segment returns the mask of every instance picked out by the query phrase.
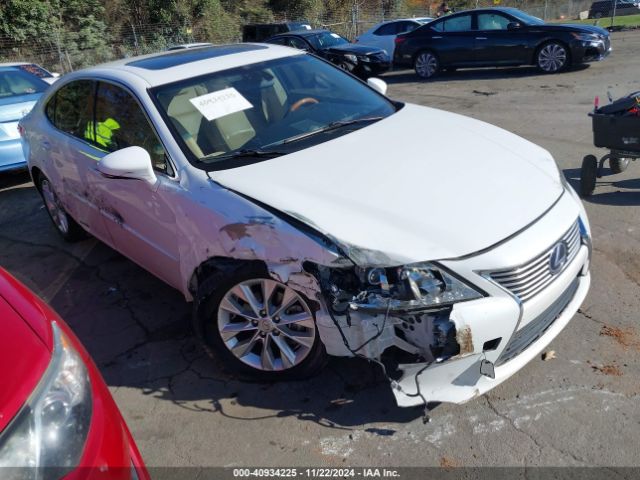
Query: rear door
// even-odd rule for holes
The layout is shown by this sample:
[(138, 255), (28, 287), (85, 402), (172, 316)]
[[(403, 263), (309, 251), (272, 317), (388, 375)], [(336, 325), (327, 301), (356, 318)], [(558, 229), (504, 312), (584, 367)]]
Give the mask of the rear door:
[(112, 244), (101, 217), (99, 200), (89, 185), (97, 163), (104, 154), (93, 140), (90, 133), (94, 118), (94, 109), (96, 82), (92, 80), (76, 80), (62, 87), (48, 102), (45, 110), (48, 119), (59, 132), (42, 141), (42, 147), (45, 151), (43, 156), (46, 160), (46, 174), (53, 183), (56, 193), (62, 198), (66, 208), (73, 218), (96, 237), (108, 244)]
[(490, 65), (509, 65), (527, 63), (532, 54), (530, 44), (530, 35), (524, 27), (508, 30), (508, 24), (516, 22), (516, 20), (499, 12), (482, 12), (477, 14), (477, 29), (475, 37), (475, 56), (477, 64)]
[(466, 13), (446, 17), (430, 24), (431, 30), (433, 30), (431, 45), (438, 55), (442, 65), (473, 65), (475, 61), (474, 54), (474, 45), (476, 32), (472, 28), (473, 13)]

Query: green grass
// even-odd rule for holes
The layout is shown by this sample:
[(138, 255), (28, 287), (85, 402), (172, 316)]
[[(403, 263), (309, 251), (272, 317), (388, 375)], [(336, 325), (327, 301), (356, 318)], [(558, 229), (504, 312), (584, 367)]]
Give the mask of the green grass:
[[(627, 16), (618, 16), (614, 18), (613, 26), (640, 26), (640, 15), (631, 15)], [(562, 21), (562, 23), (584, 24), (589, 25), (594, 25), (597, 20), (597, 25), (606, 28), (611, 26), (611, 18), (607, 16), (607, 18), (580, 20)]]

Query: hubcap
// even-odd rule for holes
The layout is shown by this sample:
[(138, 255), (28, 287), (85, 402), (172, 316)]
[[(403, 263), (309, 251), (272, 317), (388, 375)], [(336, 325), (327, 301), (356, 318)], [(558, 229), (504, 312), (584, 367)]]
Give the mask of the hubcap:
[(437, 69), (438, 64), (437, 60), (433, 54), (429, 53), (423, 53), (418, 56), (415, 63), (415, 69), (419, 76), (424, 78), (428, 78), (434, 75)]
[(308, 355), (314, 343), (316, 331), (313, 316), (305, 301), (297, 292), (285, 285), (269, 279), (252, 279), (237, 284), (225, 294), (218, 308), (217, 319), (218, 330), (225, 345), (234, 356), (251, 367), (265, 371), (279, 371), (291, 368), (301, 363)]
[(553, 72), (560, 70), (565, 65), (567, 58), (567, 52), (563, 46), (556, 44), (549, 44), (542, 49), (539, 54), (539, 65), (544, 71)]
[(68, 233), (69, 227), (68, 219), (66, 213), (61, 205), (57, 196), (53, 190), (48, 180), (43, 180), (41, 186), (43, 195), (47, 209), (56, 227), (64, 234)]

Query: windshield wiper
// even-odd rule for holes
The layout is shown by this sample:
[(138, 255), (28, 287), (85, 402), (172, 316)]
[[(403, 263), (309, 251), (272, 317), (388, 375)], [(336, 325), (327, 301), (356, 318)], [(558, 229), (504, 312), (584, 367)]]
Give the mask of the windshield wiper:
[(289, 152), (269, 150), (255, 149), (244, 149), (228, 153), (216, 155), (217, 154), (210, 154), (198, 159), (202, 161), (210, 159), (221, 160), (235, 159), (252, 158), (274, 158), (285, 155)]
[(321, 128), (300, 134), (266, 145), (263, 148), (291, 143), (297, 141), (319, 134), (356, 124), (363, 123), (373, 122), (381, 120), (386, 117), (380, 116), (373, 117), (364, 117), (350, 120), (338, 121), (332, 122)]

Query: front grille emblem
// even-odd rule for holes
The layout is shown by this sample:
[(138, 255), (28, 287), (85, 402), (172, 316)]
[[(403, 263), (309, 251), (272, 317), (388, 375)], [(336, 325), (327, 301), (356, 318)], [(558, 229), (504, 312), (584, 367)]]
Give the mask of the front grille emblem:
[(568, 248), (565, 242), (559, 242), (553, 249), (550, 256), (549, 261), (549, 270), (552, 275), (557, 274), (563, 267), (567, 261), (568, 255)]

